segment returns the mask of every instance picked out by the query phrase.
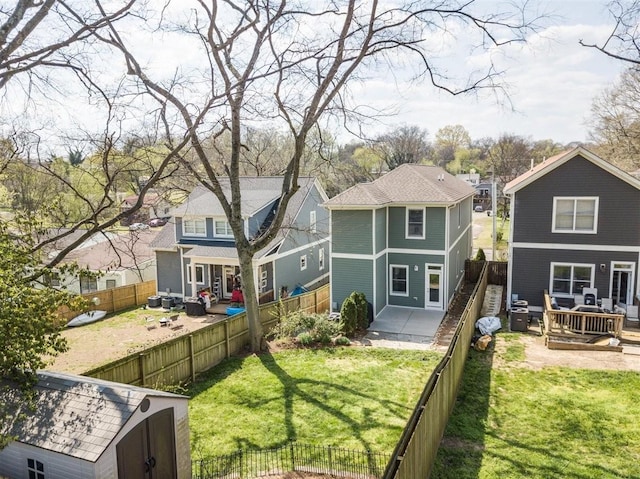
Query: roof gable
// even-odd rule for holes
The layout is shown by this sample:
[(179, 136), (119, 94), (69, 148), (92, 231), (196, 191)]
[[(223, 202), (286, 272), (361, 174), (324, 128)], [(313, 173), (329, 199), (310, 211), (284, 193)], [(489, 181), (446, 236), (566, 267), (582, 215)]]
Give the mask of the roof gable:
[(505, 185), (504, 194), (512, 194), (536, 181), (543, 176), (553, 171), (557, 168), (571, 160), (579, 156), (583, 158), (623, 181), (640, 190), (640, 181), (612, 164), (604, 160), (583, 147), (578, 147), (561, 153), (545, 160), (526, 172)]
[(393, 204), (455, 204), (475, 193), (475, 189), (466, 182), (455, 177), (439, 167), (422, 165), (403, 164), (372, 182), (358, 184), (346, 190), (324, 203), (327, 208), (354, 207), (378, 207)]

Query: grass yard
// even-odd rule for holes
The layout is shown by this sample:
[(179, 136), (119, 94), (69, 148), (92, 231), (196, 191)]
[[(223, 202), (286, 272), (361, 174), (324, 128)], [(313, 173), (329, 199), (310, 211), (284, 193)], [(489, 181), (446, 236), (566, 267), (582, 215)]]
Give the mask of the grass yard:
[(222, 363), (188, 390), (191, 397), (189, 418), (192, 437), (192, 455), (194, 459), (215, 455), (227, 454), (243, 448), (271, 448), (293, 441), (317, 445), (329, 445), (353, 449), (388, 453), (392, 452), (428, 378), (442, 356), (435, 352), (349, 347), (339, 348), (291, 350), (242, 358), (232, 358)]
[(486, 352), (471, 351), (457, 403), (449, 422), (431, 479), (534, 478), (640, 478), (640, 374), (632, 371), (592, 370), (553, 366), (535, 370), (527, 366), (524, 361), (524, 348), (519, 334), (497, 334), (496, 350)]

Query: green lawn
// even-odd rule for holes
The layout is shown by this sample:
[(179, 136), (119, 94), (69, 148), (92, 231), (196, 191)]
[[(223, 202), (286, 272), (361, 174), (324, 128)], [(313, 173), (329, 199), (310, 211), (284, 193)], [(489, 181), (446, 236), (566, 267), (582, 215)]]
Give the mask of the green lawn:
[[(480, 227), (478, 237), (474, 237), (473, 244), (474, 250), (481, 248), (487, 253), (492, 251), (493, 243), (492, 237), (493, 231), (493, 218), (488, 216), (484, 213), (474, 213), (472, 218), (475, 226)], [(508, 246), (509, 227), (510, 223), (509, 220), (504, 221), (501, 217), (496, 217), (496, 231), (501, 235), (501, 240), (497, 242), (496, 246), (497, 250), (497, 256), (506, 254)]]
[(501, 348), (501, 353), (471, 351), (457, 403), (447, 428), (443, 445), (439, 451), (432, 479), (499, 478), (640, 478), (640, 374), (635, 372), (586, 370), (554, 367), (536, 371), (522, 366), (523, 349), (515, 334), (498, 334), (498, 341), (507, 340), (506, 349)]
[(392, 452), (428, 378), (442, 356), (434, 352), (348, 347), (349, 348), (293, 350), (242, 358), (231, 358), (215, 368), (201, 381), (192, 386), (187, 393), (191, 396), (189, 417), (192, 437), (192, 456), (196, 458), (230, 453), (238, 449), (276, 447), (290, 441), (388, 453)]

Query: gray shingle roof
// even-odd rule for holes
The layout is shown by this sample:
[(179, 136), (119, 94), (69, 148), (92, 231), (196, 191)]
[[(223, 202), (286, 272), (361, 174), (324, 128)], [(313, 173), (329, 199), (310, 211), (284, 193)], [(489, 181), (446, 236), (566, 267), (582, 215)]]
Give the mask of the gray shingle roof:
[(89, 461), (94, 463), (109, 445), (120, 430), (130, 418), (145, 397), (168, 397), (187, 400), (184, 396), (81, 376), (45, 371), (39, 371), (38, 376), (39, 380), (36, 387), (37, 395), (33, 412), (20, 400), (15, 389), (10, 388), (1, 390), (2, 400), (17, 408), (12, 418), (22, 413), (26, 415), (25, 420), (12, 423), (2, 424), (1, 432), (15, 437), (17, 441), (41, 448)]
[(324, 203), (328, 208), (351, 207), (380, 206), (392, 204), (454, 204), (474, 194), (475, 189), (466, 182), (455, 177), (439, 167), (422, 165), (404, 164), (380, 177), (371, 183), (364, 183), (353, 186)]

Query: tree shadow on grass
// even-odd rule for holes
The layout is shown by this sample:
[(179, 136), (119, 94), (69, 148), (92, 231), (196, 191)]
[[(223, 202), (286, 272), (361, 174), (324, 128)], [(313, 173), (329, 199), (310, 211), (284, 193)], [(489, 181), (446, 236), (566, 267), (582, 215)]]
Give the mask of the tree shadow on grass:
[(489, 408), (491, 376), (494, 355), (495, 339), (485, 351), (470, 350), (457, 396), (455, 405), (447, 425), (430, 477), (434, 479), (470, 479), (479, 477), (484, 451), (484, 442)]

